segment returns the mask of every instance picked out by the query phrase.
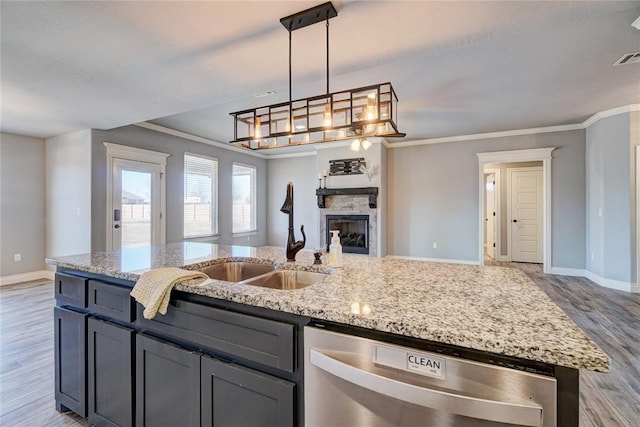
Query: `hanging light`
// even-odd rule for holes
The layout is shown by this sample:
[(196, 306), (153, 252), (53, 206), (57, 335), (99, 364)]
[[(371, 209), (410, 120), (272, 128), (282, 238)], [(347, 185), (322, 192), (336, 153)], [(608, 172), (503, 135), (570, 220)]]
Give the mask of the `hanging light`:
[(355, 138), (351, 143), (350, 148), (351, 150), (356, 152), (360, 151), (361, 146), (364, 150), (368, 150), (371, 147), (372, 143), (366, 138)]
[[(234, 119), (234, 139), (230, 143), (252, 150), (284, 147), (312, 143), (320, 143), (355, 138), (351, 144), (352, 150), (357, 145), (358, 151), (361, 145), (365, 150), (372, 145), (365, 137), (405, 137), (404, 133), (399, 132), (396, 124), (398, 99), (392, 86), (389, 82), (331, 93), (329, 89), (329, 20), (337, 16), (337, 11), (331, 2), (325, 3), (280, 19), (281, 23), (289, 33), (289, 101), (282, 103), (230, 113)], [(291, 52), (293, 31), (318, 23), (326, 21), (326, 94), (295, 100), (291, 99), (292, 87)]]

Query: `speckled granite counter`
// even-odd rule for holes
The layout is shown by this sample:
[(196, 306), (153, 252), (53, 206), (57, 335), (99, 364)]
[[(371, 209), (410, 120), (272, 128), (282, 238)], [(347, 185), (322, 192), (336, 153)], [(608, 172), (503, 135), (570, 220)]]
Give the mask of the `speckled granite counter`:
[(323, 281), (299, 290), (279, 290), (212, 280), (198, 286), (177, 285), (178, 290), (265, 308), (356, 326), (573, 368), (582, 368), (603, 372), (609, 371), (609, 359), (523, 272), (508, 268), (445, 264), (344, 254), (344, 267), (333, 270), (325, 266), (311, 266), (313, 258), (311, 251), (300, 251), (295, 264), (285, 262), (284, 249), (269, 247), (255, 248), (194, 243), (178, 243), (161, 246), (134, 248), (123, 250), (47, 259), (47, 263), (66, 268), (134, 281), (146, 270), (159, 267), (174, 267), (193, 268), (226, 261), (251, 259), (256, 262), (277, 264), (279, 268), (333, 272)]

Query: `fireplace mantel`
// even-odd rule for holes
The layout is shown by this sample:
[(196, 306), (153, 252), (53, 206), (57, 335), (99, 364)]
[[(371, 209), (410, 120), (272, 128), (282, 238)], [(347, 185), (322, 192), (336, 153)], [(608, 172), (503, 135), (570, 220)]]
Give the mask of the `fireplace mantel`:
[(317, 200), (318, 208), (325, 208), (325, 198), (328, 196), (353, 195), (367, 195), (369, 199), (369, 207), (373, 209), (377, 208), (377, 203), (378, 187), (364, 187), (360, 188), (320, 188), (316, 189)]

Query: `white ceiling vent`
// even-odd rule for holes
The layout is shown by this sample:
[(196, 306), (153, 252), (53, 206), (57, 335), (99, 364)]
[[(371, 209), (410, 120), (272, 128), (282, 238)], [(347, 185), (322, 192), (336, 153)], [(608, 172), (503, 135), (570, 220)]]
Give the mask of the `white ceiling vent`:
[(636, 63), (640, 62), (640, 52), (633, 52), (631, 53), (626, 53), (619, 59), (613, 64), (614, 66), (621, 65)]

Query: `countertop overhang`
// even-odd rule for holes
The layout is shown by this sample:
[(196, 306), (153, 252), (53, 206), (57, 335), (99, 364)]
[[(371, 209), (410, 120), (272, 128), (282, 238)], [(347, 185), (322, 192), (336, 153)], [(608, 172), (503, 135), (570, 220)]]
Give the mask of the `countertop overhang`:
[(298, 254), (296, 263), (287, 263), (282, 248), (266, 247), (258, 248), (186, 242), (125, 250), (48, 258), (47, 263), (61, 267), (135, 282), (148, 269), (163, 267), (178, 267), (192, 269), (227, 261), (249, 261), (276, 264), (278, 268), (331, 272), (323, 281), (299, 290), (278, 290), (214, 280), (198, 286), (176, 285), (176, 290), (304, 316), (503, 355), (572, 368), (608, 372), (610, 361), (606, 354), (575, 325), (558, 306), (521, 271), (510, 268), (427, 262), (386, 257), (382, 258), (344, 254), (344, 267), (331, 269), (326, 266), (313, 266), (312, 250), (303, 250)]

